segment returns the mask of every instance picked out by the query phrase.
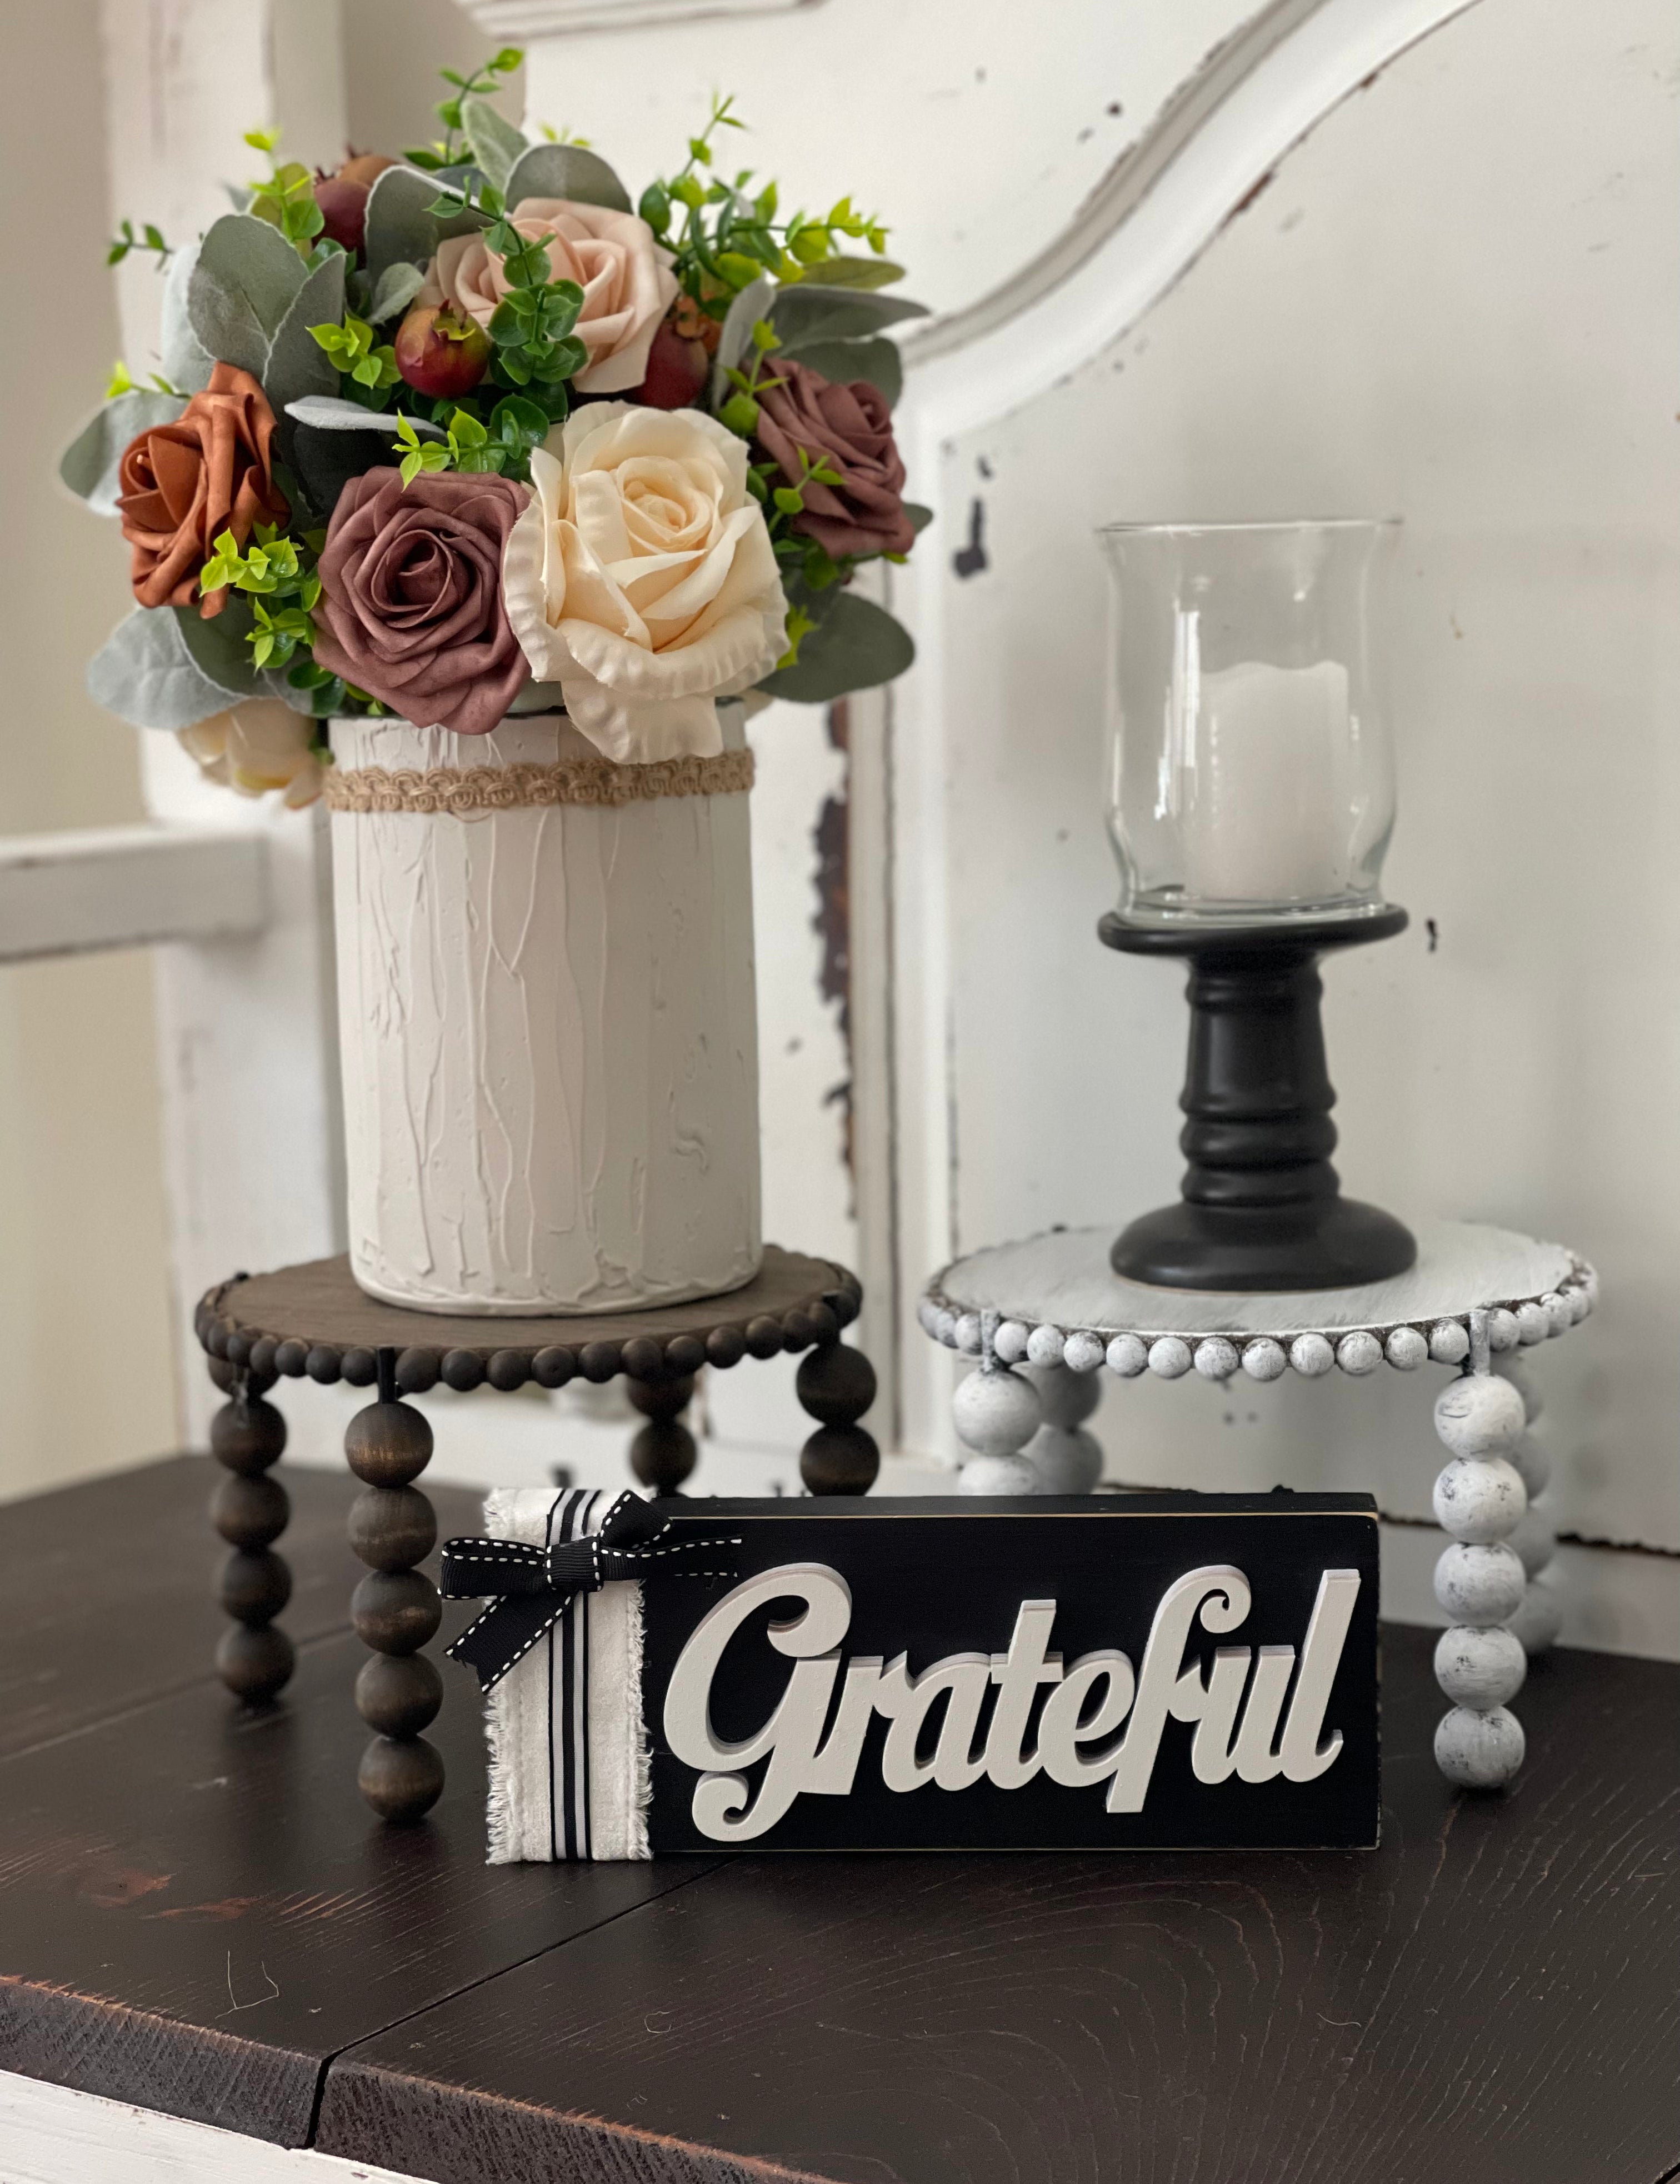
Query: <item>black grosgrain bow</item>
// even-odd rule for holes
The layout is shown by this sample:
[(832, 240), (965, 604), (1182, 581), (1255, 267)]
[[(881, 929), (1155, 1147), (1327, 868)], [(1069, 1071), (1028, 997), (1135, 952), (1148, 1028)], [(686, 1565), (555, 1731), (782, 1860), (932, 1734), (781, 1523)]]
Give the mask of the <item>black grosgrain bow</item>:
[[(626, 1491), (613, 1504), (598, 1532), (546, 1546), (496, 1538), (459, 1537), (446, 1541), (442, 1550), (441, 1591), (447, 1597), (489, 1598), (491, 1604), (447, 1650), (448, 1656), (473, 1668), (486, 1694), (552, 1629), (576, 1593), (598, 1591), (609, 1581), (650, 1578), (674, 1568), (677, 1559), (729, 1543), (712, 1539), (674, 1540), (671, 1525), (653, 1506)], [(725, 1571), (687, 1569), (681, 1574), (720, 1575)]]

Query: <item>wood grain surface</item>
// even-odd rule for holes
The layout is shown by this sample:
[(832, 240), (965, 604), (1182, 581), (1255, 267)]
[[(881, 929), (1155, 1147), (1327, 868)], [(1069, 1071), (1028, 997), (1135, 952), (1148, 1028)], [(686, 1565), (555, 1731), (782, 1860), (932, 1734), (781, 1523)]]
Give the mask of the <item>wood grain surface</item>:
[[(214, 1591), (227, 1548), (211, 1529), (208, 1504), (226, 1474), (205, 1457), (181, 1457), (4, 1506), (0, 1519), (0, 1758), (209, 1676), (214, 1649), (226, 1624)], [(359, 1486), (348, 1475), (282, 1465), (275, 1473), (292, 1500), (290, 1524), (275, 1545), (292, 1570), (292, 1595), (280, 1619), (297, 1643), (349, 1626), (348, 1595), (364, 1571), (346, 1542), (347, 1518)], [(441, 1490), (433, 1496), (449, 1529), (478, 1530), (480, 1497), (466, 1490)]]
[(1454, 1794), (1433, 1769), (1430, 1634), (1393, 1628), (1387, 1635), (1385, 1845), (1377, 1852), (739, 1862), (348, 2053), (329, 2076), (316, 2143), (454, 2184), (564, 2175), (614, 2180), (795, 2175), (860, 2184), (1654, 2184), (1680, 2160), (1680, 1671), (1656, 1663), (1566, 1652), (1537, 1669), (1524, 1702), (1531, 1759), (1514, 1794), (1484, 1801)]
[(0, 1764), (0, 2066), (292, 2145), (306, 2143), (323, 2064), (337, 2050), (687, 1880), (698, 1866), (489, 1867), (485, 1864), (482, 1721), (465, 1676), (432, 1730), (451, 1773), (443, 1797), (425, 1825), (387, 1830), (369, 1814), (356, 1789), (356, 1759), (366, 1736), (350, 1696), (363, 1648), (347, 1636), (306, 1646), (284, 1700), (259, 1713), (242, 1710), (215, 1686), (203, 1685)]
[(852, 1284), (853, 1277), (827, 1261), (765, 1245), (763, 1266), (752, 1282), (732, 1292), (640, 1312), (562, 1317), (466, 1317), (403, 1309), (369, 1296), (354, 1284), (347, 1255), (243, 1279), (220, 1292), (216, 1308), (220, 1316), (252, 1332), (333, 1346), (462, 1348), (489, 1353), (504, 1346), (532, 1349), (706, 1332), (720, 1324), (742, 1324), (759, 1315), (776, 1316)]

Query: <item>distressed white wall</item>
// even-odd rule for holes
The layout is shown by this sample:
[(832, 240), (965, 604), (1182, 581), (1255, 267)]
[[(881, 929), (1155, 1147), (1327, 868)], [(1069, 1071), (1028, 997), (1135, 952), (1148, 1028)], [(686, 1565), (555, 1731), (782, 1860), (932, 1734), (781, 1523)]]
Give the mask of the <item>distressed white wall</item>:
[(905, 290), (942, 312), (970, 304), (1018, 273), (1062, 233), (1117, 158), (1218, 44), (1266, 9), (1262, 0), (1047, 0), (1026, 12), (1014, 0), (905, 6), (903, 0), (824, 0), (824, 3), (728, 25), (717, 19), (529, 41), (526, 88), (529, 116), (582, 131), (621, 171), (634, 198), (648, 179), (679, 167), (713, 89), (732, 94), (749, 131), (725, 133), (719, 164), (779, 176), (786, 207), (824, 209), (844, 192), (891, 226), (889, 254), (910, 270)]
[[(1402, 814), (1387, 878), (1415, 920), (1405, 938), (1330, 965), (1326, 1014), (1348, 1184), (1401, 1212), (1486, 1218), (1574, 1243), (1603, 1270), (1605, 1304), (1587, 1329), (1543, 1357), (1560, 1524), (1590, 1535), (1680, 1546), (1675, 1435), (1680, 1358), (1671, 1272), (1680, 1234), (1673, 1117), (1680, 1078), (1680, 905), (1668, 844), (1680, 820), (1680, 624), (1673, 223), (1680, 22), (1663, 0), (1480, 0), (1326, 120), (1137, 329), (1026, 408), (949, 444), (938, 477), (946, 514), (984, 503), (987, 567), (965, 579), (942, 566), (950, 950), (951, 1216), (960, 1249), (1049, 1225), (1121, 1220), (1174, 1193), (1185, 1017), (1177, 972), (1104, 952), (1091, 928), (1116, 889), (1101, 816), (1104, 581), (1090, 532), (1104, 521), (1402, 512), (1394, 638)], [(1421, 1513), (1438, 1460), (1421, 1382), (1389, 1375), (1223, 1393), (1153, 1383), (1111, 1390), (1101, 1419), (1115, 1475), (1185, 1484), (1374, 1483), (1390, 1507)], [(1599, 1558), (1578, 1577), (1586, 1627), (1616, 1636), (1607, 1598), (1644, 1573)]]

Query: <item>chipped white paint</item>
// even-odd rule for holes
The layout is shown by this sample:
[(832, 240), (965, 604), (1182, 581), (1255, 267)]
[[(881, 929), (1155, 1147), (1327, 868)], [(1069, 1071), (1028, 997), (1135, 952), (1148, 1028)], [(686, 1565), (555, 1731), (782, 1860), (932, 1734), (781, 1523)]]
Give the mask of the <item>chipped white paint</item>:
[(11, 961), (153, 941), (243, 937), (260, 930), (268, 918), (266, 844), (262, 837), (243, 830), (138, 826), (37, 834), (0, 839), (0, 961)]
[[(899, 1026), (905, 1261), (933, 1267), (959, 1250), (1062, 1222), (1111, 1224), (1173, 1194), (1185, 1021), (1179, 979), (1159, 967), (1105, 959), (1090, 931), (1116, 883), (1101, 823), (1105, 595), (1090, 528), (1121, 516), (1230, 518), (1401, 507), (1412, 549), (1399, 576), (1394, 644), (1402, 808), (1389, 872), (1413, 933), (1327, 970), (1327, 1027), (1347, 1186), (1409, 1218), (1462, 1213), (1568, 1237), (1606, 1269), (1610, 1305), (1581, 1342), (1544, 1340), (1555, 1306), (1489, 1316), (1491, 1340), (1545, 1356), (1557, 1528), (1680, 1548), (1672, 1427), (1680, 1372), (1670, 1278), (1680, 1187), (1649, 1151), (1670, 1136), (1680, 1060), (1672, 736), (1680, 638), (1672, 614), (1680, 458), (1664, 376), (1675, 307), (1673, 103), (1680, 27), (1654, 0), (1603, 10), (1477, 0), (1247, 181), (1271, 182), (1122, 334), (1091, 279), (1088, 351), (1056, 385), (1021, 387), (1046, 355), (1024, 314), (988, 382), (979, 351), (910, 370), (906, 419), (960, 368), (973, 371), (919, 446), (924, 493), (953, 514), (943, 558), (898, 577), (924, 655), (898, 697), (900, 959), (914, 966)], [(1096, 1421), (1115, 1476), (1188, 1485), (1374, 1485), (1385, 1506), (1423, 1518), (1435, 1467), (1416, 1367), (1350, 1379), (1320, 1340), (1269, 1385), (1167, 1389), (1146, 1368)], [(1680, 1651), (1672, 1563), (1565, 1545), (1553, 1565), (1573, 1642)], [(951, 1367), (929, 1346), (906, 1379), (907, 1437), (945, 1448)], [(1396, 1533), (1396, 1609), (1433, 1613), (1424, 1552)], [(1142, 204), (1098, 256), (1121, 292), (1146, 241)], [(1438, 1363), (1461, 1362), (1466, 1333), (1456, 1321), (1416, 1327)], [(981, 501), (986, 566), (963, 577), (951, 566)], [(1627, 951), (1630, 899), (1652, 944)]]
[(221, 2129), (8, 2073), (0, 2073), (0, 2177), (7, 2184), (415, 2184), (409, 2175), (305, 2149), (286, 2148)]
[[(1544, 1339), (1567, 1331), (1593, 1310), (1597, 1276), (1566, 1248), (1473, 1223), (1418, 1223), (1418, 1258), (1411, 1270), (1388, 1280), (1350, 1290), (1230, 1295), (1157, 1289), (1119, 1277), (1108, 1264), (1112, 1230), (1062, 1230), (976, 1252), (947, 1268), (931, 1283), (918, 1310), (923, 1330), (952, 1348), (978, 1350), (963, 1332), (998, 1317), (999, 1356), (1004, 1331), (1030, 1325), (1024, 1353), (1034, 1366), (1068, 1362), (1084, 1371), (1104, 1358), (1124, 1378), (1140, 1369), (1139, 1358), (1159, 1377), (1176, 1378), (1193, 1368), (1204, 1378), (1224, 1382), (1242, 1366), (1260, 1381), (1277, 1378), (1286, 1362), (1310, 1379), (1335, 1365), (1359, 1378), (1385, 1361), (1402, 1371), (1413, 1371), (1427, 1355), (1467, 1352), (1469, 1312), (1490, 1307), (1494, 1348), (1514, 1351), (1521, 1344), (1524, 1312)], [(1541, 1298), (1556, 1301), (1556, 1312), (1540, 1308)], [(1447, 1338), (1451, 1327), (1462, 1337), (1462, 1348)]]

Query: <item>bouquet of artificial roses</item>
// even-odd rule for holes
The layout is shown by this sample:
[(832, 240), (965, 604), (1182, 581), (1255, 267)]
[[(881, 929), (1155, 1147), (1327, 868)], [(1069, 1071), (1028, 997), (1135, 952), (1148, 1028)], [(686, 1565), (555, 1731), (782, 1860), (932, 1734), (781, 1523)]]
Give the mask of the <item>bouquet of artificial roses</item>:
[(153, 249), (164, 269), (160, 370), (142, 387), (120, 366), (105, 404), (64, 456), (62, 476), (96, 509), (120, 517), (138, 605), (92, 663), (94, 696), (135, 724), (176, 732), (209, 772), (249, 794), (278, 787), (297, 805), (318, 794), (328, 717), (383, 713), (466, 734), (489, 732), (508, 712), (563, 710), (606, 758), (638, 763), (721, 749), (715, 700), (753, 691), (815, 703), (892, 678), (913, 656), (908, 634), (848, 584), (860, 563), (904, 556), (927, 512), (907, 504), (890, 416), (901, 378), (898, 348), (883, 331), (922, 308), (882, 292), (902, 276), (885, 256), (886, 231), (843, 198), (824, 216), (782, 215), (776, 186), (718, 171), (722, 133), (743, 125), (718, 101), (680, 171), (631, 198), (607, 162), (579, 142), (527, 142), (484, 96), (521, 58), (509, 48), (444, 100), (445, 140), (400, 159), (353, 155), (331, 177), (273, 160), (274, 140), (253, 133), (274, 168), (192, 247), (170, 251), (156, 229), (125, 227), (111, 254)]

